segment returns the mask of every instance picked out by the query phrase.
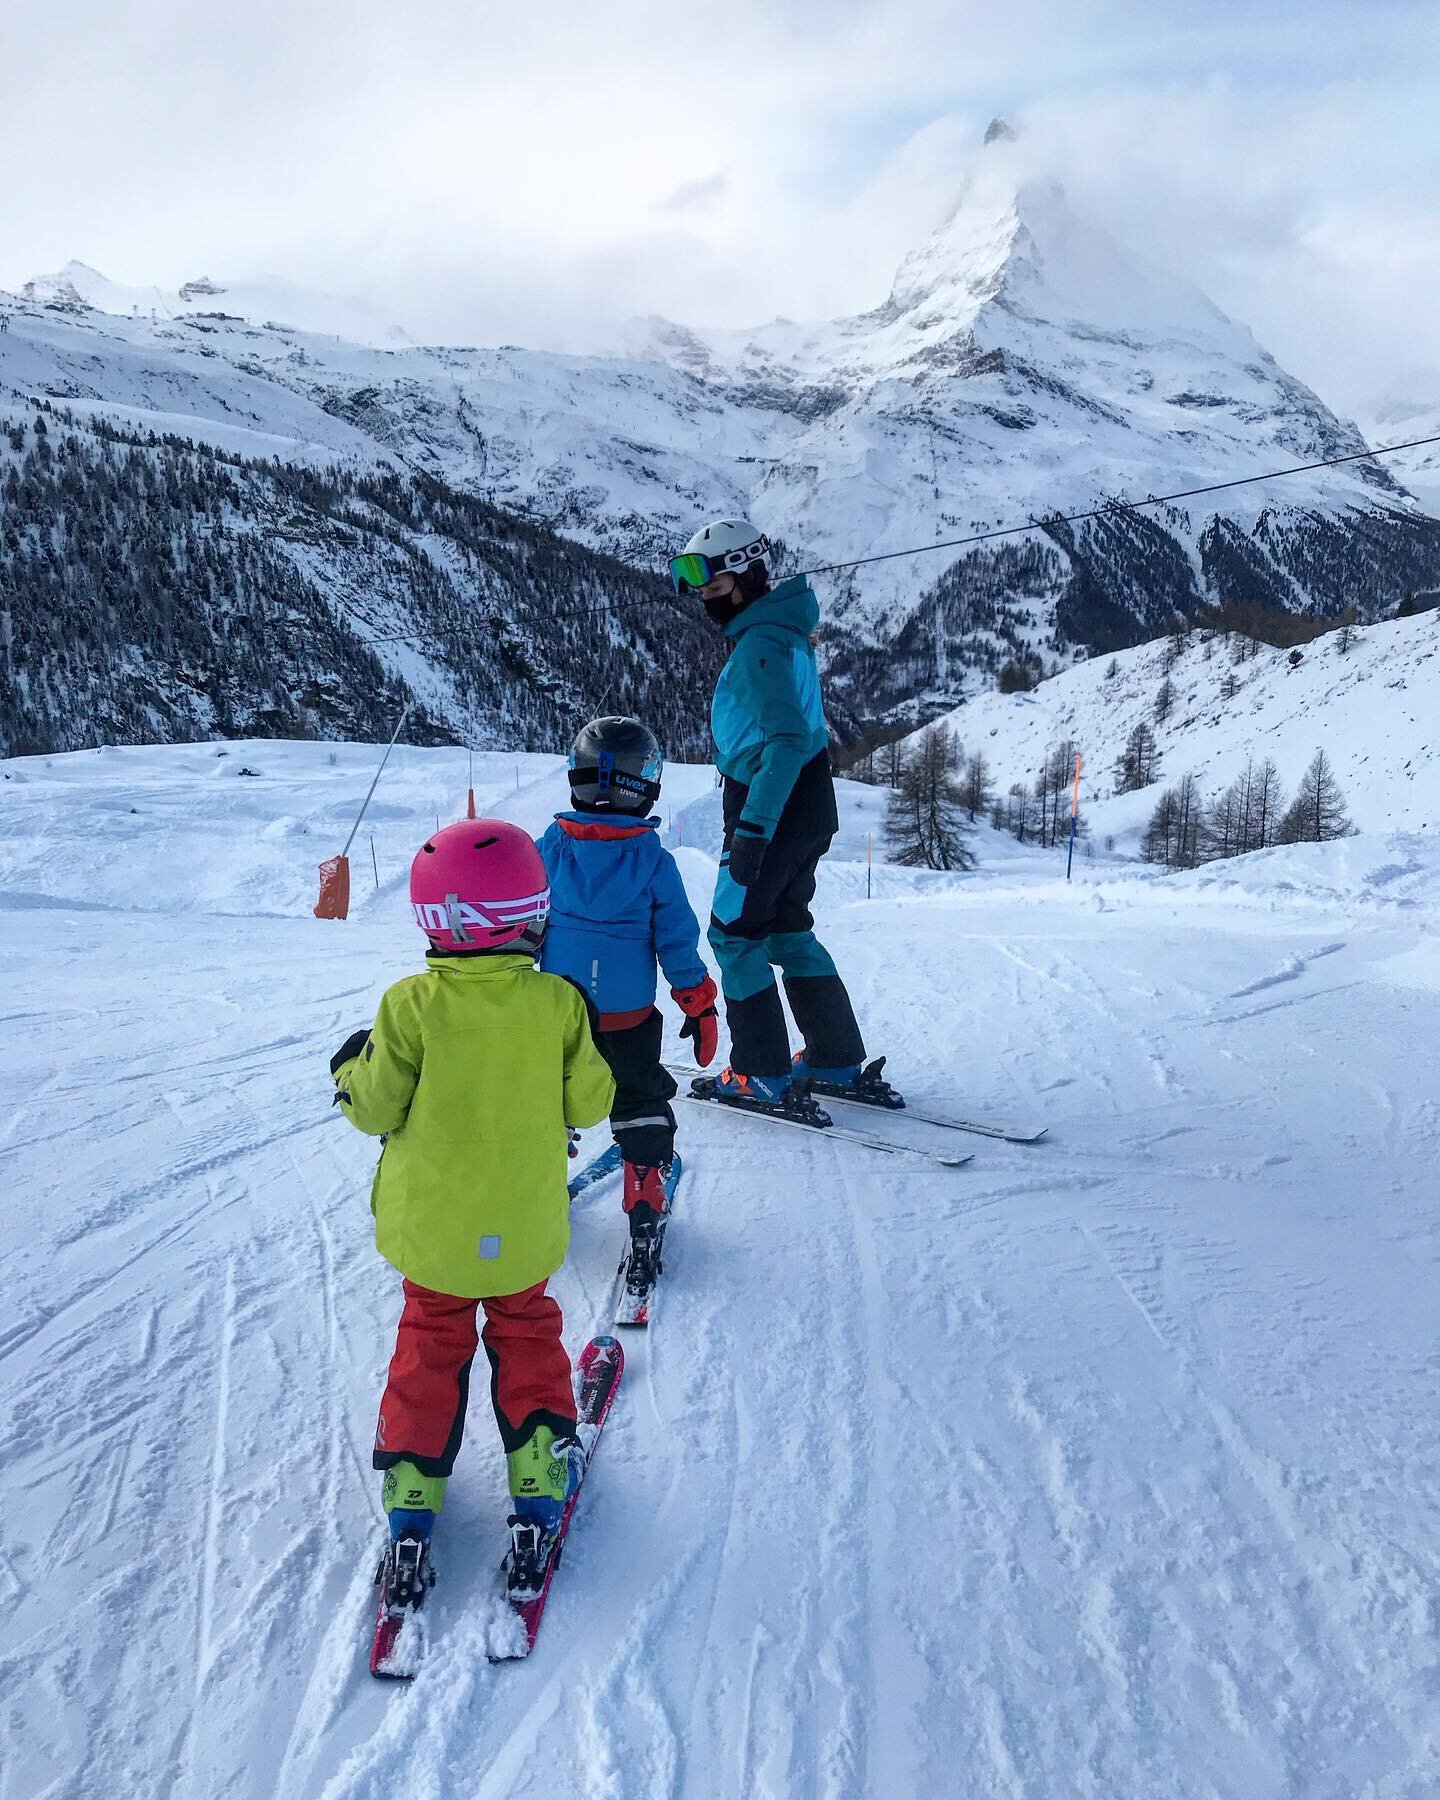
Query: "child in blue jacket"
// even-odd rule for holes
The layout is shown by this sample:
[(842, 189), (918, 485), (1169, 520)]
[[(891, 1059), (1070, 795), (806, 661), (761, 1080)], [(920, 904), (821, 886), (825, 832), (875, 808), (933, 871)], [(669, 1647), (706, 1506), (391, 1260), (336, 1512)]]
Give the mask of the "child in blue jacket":
[(663, 1215), (666, 1176), (674, 1154), (674, 1081), (661, 1062), (662, 1018), (655, 1005), (658, 962), (687, 1021), (681, 1035), (693, 1039), (698, 1064), (708, 1066), (717, 1048), (716, 988), (699, 953), (700, 926), (686, 896), (678, 868), (658, 837), (659, 819), (647, 817), (659, 797), (663, 758), (654, 736), (638, 719), (613, 717), (594, 720), (579, 733), (568, 759), (573, 811), (559, 814), (538, 843), (550, 881), (551, 907), (540, 967), (569, 978), (589, 996), (599, 1015), (598, 1047), (612, 1070), (617, 1090), (610, 1123), (624, 1160), (624, 1206), (633, 1239), (653, 1235)]

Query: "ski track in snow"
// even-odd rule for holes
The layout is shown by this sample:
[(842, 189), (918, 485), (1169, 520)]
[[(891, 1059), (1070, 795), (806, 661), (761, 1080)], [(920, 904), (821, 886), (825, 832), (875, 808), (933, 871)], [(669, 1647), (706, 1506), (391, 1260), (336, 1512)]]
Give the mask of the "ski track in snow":
[[(185, 1796), (725, 1796), (1191, 1797), (1195, 1800), (1417, 1800), (1440, 1791), (1440, 1462), (1433, 1422), (1440, 997), (1433, 903), (1342, 900), (1233, 881), (1223, 892), (1096, 864), (1066, 890), (1051, 859), (1002, 849), (976, 880), (908, 884), (867, 907), (845, 867), (826, 870), (820, 909), (874, 1047), (916, 1102), (1050, 1123), (1040, 1146), (979, 1142), (970, 1168), (945, 1172), (683, 1108), (685, 1166), (653, 1331), (626, 1334), (627, 1369), (532, 1660), (492, 1667), (504, 1468), (482, 1385), (440, 1529), (427, 1662), (411, 1689), (373, 1683), (365, 1667), (380, 1519), (369, 1437), (399, 1304), (398, 1279), (374, 1254), (366, 1202), (375, 1148), (328, 1111), (327, 1054), (418, 957), (393, 883), (340, 927), (271, 911), (251, 920), (168, 808), (158, 845), (136, 841), (135, 867), (183, 855), (211, 896), (183, 941), (160, 911), (126, 905), (123, 864), (108, 864), (79, 956), (54, 950), (65, 898), (0, 912), (8, 1032), (0, 1042), (6, 1315), (0, 1326), (2, 1800), (112, 1792)], [(32, 784), (0, 832), (6, 885), (42, 897), (92, 805), (115, 805), (107, 768), (91, 796)], [(573, 1349), (601, 1324), (625, 1230), (612, 1181), (576, 1205), (572, 1257), (556, 1283)], [(554, 762), (513, 774), (478, 797), (537, 825), (554, 797)], [(397, 836), (441, 802), (422, 752), (409, 752), (389, 790)], [(263, 804), (303, 817), (320, 747), (268, 747), (295, 785)], [(233, 894), (261, 895), (271, 839), (231, 850)], [(710, 863), (692, 846), (682, 862), (699, 901)], [(885, 1118), (885, 1132), (932, 1143), (918, 1122)]]

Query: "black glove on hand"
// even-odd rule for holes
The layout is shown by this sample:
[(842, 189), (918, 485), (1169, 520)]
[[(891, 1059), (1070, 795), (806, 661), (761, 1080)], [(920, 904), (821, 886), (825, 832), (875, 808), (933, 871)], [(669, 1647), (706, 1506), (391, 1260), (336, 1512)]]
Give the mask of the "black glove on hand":
[(330, 1059), (330, 1071), (333, 1077), (347, 1063), (362, 1053), (370, 1036), (370, 1028), (363, 1028), (352, 1033), (341, 1047)]
[(769, 840), (743, 825), (737, 825), (733, 835), (729, 855), (728, 869), (733, 880), (742, 888), (751, 885), (759, 873)]

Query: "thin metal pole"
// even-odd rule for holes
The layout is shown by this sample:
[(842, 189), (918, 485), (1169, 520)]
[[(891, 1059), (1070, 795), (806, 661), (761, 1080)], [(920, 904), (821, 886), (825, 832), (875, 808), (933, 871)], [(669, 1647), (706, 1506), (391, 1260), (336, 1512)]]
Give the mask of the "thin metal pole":
[(351, 832), (341, 853), (342, 858), (347, 856), (387, 762), (410, 710), (408, 703), (401, 713), (400, 718), (371, 784)]
[(372, 866), (374, 873), (374, 883), (377, 890), (379, 886), (378, 875), (378, 861), (376, 857), (374, 834), (373, 832), (369, 834), (370, 845), (372, 852)]

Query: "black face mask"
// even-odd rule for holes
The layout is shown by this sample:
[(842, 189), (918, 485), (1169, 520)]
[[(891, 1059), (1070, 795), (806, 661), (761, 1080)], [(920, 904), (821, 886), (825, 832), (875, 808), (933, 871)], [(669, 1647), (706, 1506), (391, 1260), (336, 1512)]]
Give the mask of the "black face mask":
[(728, 595), (702, 599), (703, 606), (710, 619), (718, 625), (724, 626), (731, 622), (743, 608), (745, 601), (734, 590)]

